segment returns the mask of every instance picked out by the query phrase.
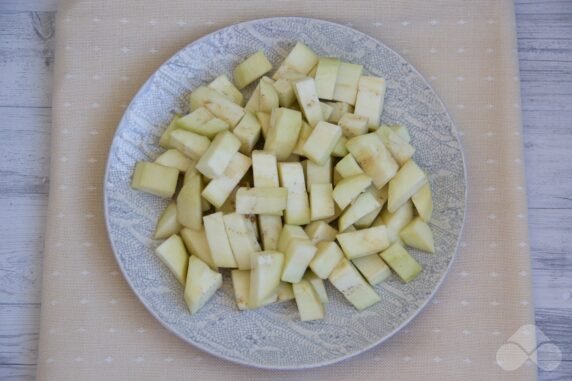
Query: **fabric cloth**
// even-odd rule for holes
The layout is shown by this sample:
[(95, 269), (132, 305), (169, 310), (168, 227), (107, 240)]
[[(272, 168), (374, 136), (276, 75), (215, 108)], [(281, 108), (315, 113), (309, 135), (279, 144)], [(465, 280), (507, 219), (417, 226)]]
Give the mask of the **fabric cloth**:
[[(38, 380), (221, 380), (230, 377), (236, 380), (333, 380), (460, 380), (535, 380), (536, 366), (523, 366), (514, 371), (504, 371), (496, 361), (497, 350), (524, 324), (533, 323), (529, 248), (527, 242), (527, 213), (522, 150), (518, 66), (512, 1), (489, 0), (465, 1), (443, 0), (380, 1), (306, 0), (203, 1), (193, 0), (153, 1), (149, 0), (97, 1), (63, 0), (57, 16), (57, 46), (54, 88), (49, 213), (45, 250)], [(258, 18), (289, 15), (321, 18), (354, 27), (378, 39), (399, 52), (425, 76), (445, 102), (461, 134), (466, 158), (469, 188), (467, 216), (460, 251), (447, 278), (434, 300), (405, 329), (383, 344), (349, 361), (313, 370), (276, 372), (243, 367), (208, 355), (183, 342), (161, 326), (138, 301), (120, 273), (106, 235), (103, 212), (102, 191), (104, 169), (111, 140), (125, 108), (138, 89), (161, 63), (187, 44), (209, 32), (234, 23)]]

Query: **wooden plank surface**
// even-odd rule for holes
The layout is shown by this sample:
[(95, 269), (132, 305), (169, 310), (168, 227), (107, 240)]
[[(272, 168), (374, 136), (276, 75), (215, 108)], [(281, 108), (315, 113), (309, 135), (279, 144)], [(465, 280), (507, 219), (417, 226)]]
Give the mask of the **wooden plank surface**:
[[(40, 305), (41, 264), (47, 201), (49, 155), (51, 75), (54, 59), (54, 33), (53, 22), (58, 0), (0, 0), (0, 127), (1, 155), (0, 169), (0, 235), (0, 380), (34, 380)], [(540, 380), (572, 380), (572, 235), (572, 169), (570, 158), (572, 139), (572, 0), (517, 0), (516, 4), (526, 168), (529, 205), (530, 240), (533, 256), (533, 277), (537, 325), (563, 352), (564, 360), (555, 371), (539, 371)], [(545, 361), (541, 351), (540, 362)]]

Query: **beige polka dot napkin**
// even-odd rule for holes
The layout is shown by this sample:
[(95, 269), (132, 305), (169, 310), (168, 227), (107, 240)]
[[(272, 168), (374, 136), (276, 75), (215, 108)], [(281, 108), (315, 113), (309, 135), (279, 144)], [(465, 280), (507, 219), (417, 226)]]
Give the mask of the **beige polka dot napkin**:
[[(218, 380), (224, 378), (238, 380), (318, 380), (530, 380), (536, 378), (536, 367), (530, 362), (508, 372), (497, 361), (497, 351), (522, 326), (533, 322), (530, 270), (523, 171), (518, 74), (512, 1), (490, 0), (468, 1), (438, 0), (339, 1), (297, 0), (214, 1), (176, 0), (167, 2), (147, 0), (105, 1), (63, 0), (57, 18), (57, 46), (53, 109), (51, 183), (42, 304), (38, 380)], [(123, 110), (142, 84), (164, 60), (198, 37), (230, 24), (257, 18), (288, 15), (315, 17), (349, 25), (381, 40), (409, 60), (429, 81), (444, 100), (463, 138), (469, 181), (468, 211), (460, 252), (444, 284), (430, 305), (399, 334), (373, 350), (343, 363), (313, 370), (272, 372), (243, 367), (207, 355), (181, 341), (156, 322), (132, 293), (119, 271), (106, 236), (102, 202), (103, 173), (109, 146)]]

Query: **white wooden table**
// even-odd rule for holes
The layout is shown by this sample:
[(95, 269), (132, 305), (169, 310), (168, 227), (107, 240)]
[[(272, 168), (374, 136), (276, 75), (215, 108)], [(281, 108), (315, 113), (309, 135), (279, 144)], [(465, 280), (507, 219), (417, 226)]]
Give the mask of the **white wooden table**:
[[(51, 86), (54, 57), (54, 18), (58, 0), (0, 0), (0, 307), (0, 379), (28, 380), (35, 377), (40, 306), (40, 293), (44, 236), (49, 180), (48, 176), (51, 117)], [(524, 126), (531, 248), (533, 255), (533, 272), (537, 326), (562, 349), (564, 360), (558, 368), (551, 372), (539, 371), (541, 380), (572, 380), (572, 233), (572, 99), (572, 0), (516, 0), (517, 22)]]

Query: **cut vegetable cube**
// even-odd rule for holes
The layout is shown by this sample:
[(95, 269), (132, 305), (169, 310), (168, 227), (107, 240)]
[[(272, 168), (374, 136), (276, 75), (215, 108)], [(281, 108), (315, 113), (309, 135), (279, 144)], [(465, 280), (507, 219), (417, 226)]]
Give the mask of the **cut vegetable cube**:
[(243, 101), (243, 96), (241, 92), (234, 86), (224, 73), (213, 80), (208, 86), (208, 87), (213, 89), (217, 91), (225, 96), (230, 100), (239, 105), (242, 105)]
[(306, 187), (309, 192), (312, 184), (332, 184), (332, 168), (331, 159), (329, 156), (323, 165), (319, 165), (310, 160), (306, 160), (301, 164), (303, 164), (306, 178)]
[(166, 198), (171, 198), (175, 192), (178, 178), (179, 171), (175, 168), (167, 167), (159, 164), (147, 162), (137, 162), (134, 172), (131, 185), (132, 188), (138, 190), (158, 196)]
[(247, 111), (242, 119), (232, 132), (238, 138), (241, 143), (240, 152), (246, 155), (250, 154), (260, 137), (261, 133), (261, 126), (258, 120), (254, 115)]
[(278, 240), (280, 233), (282, 229), (282, 220), (280, 216), (264, 215), (259, 215), (258, 217), (260, 233), (262, 238), (262, 245), (263, 249), (268, 251), (273, 250), (277, 250)]
[(329, 119), (334, 110), (333, 106), (330, 106), (329, 104), (322, 102), (320, 102), (320, 106), (322, 111), (323, 120), (326, 121)]
[(203, 230), (198, 231), (186, 228), (181, 229), (181, 236), (188, 251), (191, 255), (195, 256), (200, 259), (208, 265), (214, 270), (217, 270), (217, 266), (214, 262), (207, 240), (205, 231)]
[(292, 300), (295, 298), (291, 284), (286, 282), (280, 282), (280, 283), (276, 291), (277, 299), (278, 303), (286, 301)]
[(323, 319), (325, 311), (324, 312), (324, 307), (319, 298), (319, 297), (314, 288), (306, 279), (292, 285), (300, 317), (302, 321), (307, 321)]
[(332, 184), (312, 184), (310, 191), (310, 200), (311, 220), (314, 221), (332, 217), (335, 213), (334, 200), (332, 196), (332, 190), (333, 192)]
[(355, 104), (358, 90), (358, 84), (363, 69), (362, 65), (341, 62), (337, 74), (333, 100), (344, 102), (353, 105)]
[(387, 208), (383, 210), (378, 220), (373, 224), (381, 225), (385, 224), (387, 231), (389, 242), (393, 244), (394, 243), (399, 241), (399, 234), (402, 229), (412, 221), (413, 217), (413, 208), (411, 202), (407, 201), (393, 213), (390, 213)]
[(420, 217), (416, 217), (404, 228), (400, 231), (400, 236), (405, 244), (414, 248), (428, 252), (435, 253), (433, 234), (428, 224), (423, 221)]
[(342, 102), (324, 102), (333, 107), (333, 110), (328, 120), (326, 121), (333, 123), (338, 123), (342, 116), (347, 113), (352, 113), (354, 110), (353, 106), (349, 105), (348, 103)]
[(190, 95), (189, 100), (190, 111), (192, 112), (198, 109), (208, 103), (218, 99), (227, 99), (224, 95), (213, 89), (205, 86), (201, 86), (192, 91)]
[(200, 177), (201, 175), (195, 168), (197, 162), (193, 160), (191, 160), (189, 167), (185, 173), (183, 177), (183, 185), (187, 184), (193, 177), (198, 176)]
[(380, 211), (381, 211), (382, 207), (380, 206), (364, 216), (355, 222), (355, 223), (352, 225), (358, 229), (363, 229), (367, 228), (371, 226), (378, 216)]
[(340, 231), (345, 231), (349, 227), (355, 223), (360, 219), (370, 213), (381, 208), (381, 206), (374, 196), (368, 192), (364, 192), (359, 195), (355, 200), (353, 204), (348, 207), (340, 217), (338, 223), (338, 227)]
[(267, 134), (264, 149), (275, 153), (279, 161), (285, 160), (292, 152), (297, 142), (302, 123), (301, 113), (300, 112), (284, 108), (279, 108), (272, 111), (270, 122), (270, 128)]
[(225, 131), (217, 135), (196, 165), (196, 169), (204, 175), (212, 179), (223, 175), (230, 162), (239, 149), (241, 144), (240, 140), (231, 132)]
[(336, 164), (335, 169), (339, 175), (343, 178), (347, 178), (355, 176), (364, 173), (363, 171), (355, 159), (351, 154), (348, 154)]
[(337, 239), (347, 259), (353, 259), (369, 255), (378, 253), (384, 250), (390, 245), (387, 236), (387, 232), (385, 226), (376, 226), (369, 228), (357, 231), (337, 234)]
[(384, 262), (378, 254), (373, 254), (371, 255), (354, 259), (352, 262), (359, 271), (366, 279), (371, 285), (375, 285), (385, 280), (391, 275), (391, 271), (387, 264)]
[(220, 211), (203, 217), (204, 228), (207, 239), (208, 245), (210, 249), (213, 260), (217, 267), (228, 268), (237, 268), (237, 263), (230, 245), (223, 218), (223, 215)]
[(405, 141), (408, 143), (412, 142), (411, 141), (411, 137), (406, 127), (402, 125), (390, 125), (389, 127), (396, 133)]
[(300, 226), (294, 225), (284, 225), (280, 233), (277, 246), (277, 251), (284, 253), (288, 247), (291, 242), (296, 239), (304, 240), (309, 238), (305, 231)]
[(260, 81), (259, 88), (260, 86), (259, 104), (258, 111), (270, 113), (274, 108), (279, 108), (279, 97), (277, 92), (273, 84), (266, 81)]
[(371, 184), (372, 180), (370, 177), (364, 174), (360, 174), (352, 177), (346, 178), (340, 181), (336, 186), (333, 191), (333, 197), (337, 205), (343, 210), (361, 193)]
[(245, 111), (242, 107), (225, 98), (212, 100), (204, 105), (213, 115), (229, 124), (230, 127), (233, 128), (238, 124), (244, 115)]
[(310, 71), (307, 75), (307, 76), (315, 79), (315, 77), (317, 70), (317, 63)]
[(222, 285), (222, 275), (208, 267), (204, 262), (195, 256), (191, 256), (188, 265), (188, 274), (187, 281), (185, 286), (184, 299), (188, 307), (192, 314), (196, 313), (213, 297), (216, 292)]
[(311, 271), (307, 271), (304, 276), (303, 279), (309, 282), (318, 296), (321, 303), (325, 304), (329, 302), (323, 279), (319, 277)]
[(255, 113), (259, 112), (260, 89), (260, 85), (258, 85), (253, 91), (251, 95), (244, 108), (247, 112)]
[(163, 239), (175, 234), (179, 233), (182, 227), (179, 223), (177, 219), (177, 208), (175, 202), (170, 202), (161, 215), (158, 220), (155, 231), (154, 235), (154, 239)]
[(335, 241), (338, 231), (332, 227), (324, 221), (314, 221), (306, 226), (304, 229), (305, 232), (313, 243), (314, 244), (324, 241)]
[(249, 295), (249, 308), (256, 308), (260, 306), (270, 297), (275, 293), (280, 283), (280, 279), (284, 262), (284, 254), (273, 251), (261, 251), (263, 252), (251, 253), (251, 260), (250, 286)]
[(256, 114), (257, 118), (260, 123), (262, 130), (262, 134), (265, 139), (266, 139), (268, 131), (270, 128), (270, 120), (271, 116), (267, 113), (257, 112)]
[(304, 155), (303, 148), (305, 143), (312, 132), (312, 128), (304, 121), (302, 121), (302, 125), (298, 138), (297, 142), (292, 152), (293, 154), (300, 155)]
[(294, 90), (291, 81), (282, 78), (275, 81), (273, 85), (278, 97), (279, 102), (279, 106), (284, 107), (290, 107), (296, 100)]
[(210, 140), (207, 138), (198, 134), (186, 130), (178, 129), (170, 133), (171, 137), (170, 141), (173, 146), (184, 154), (194, 160), (199, 160), (206, 151), (210, 144)]
[(274, 79), (279, 79), (286, 72), (292, 71), (307, 75), (318, 62), (318, 56), (309, 48), (301, 42), (297, 42), (293, 49), (290, 52), (276, 72), (273, 76)]
[(318, 61), (315, 77), (317, 94), (319, 98), (329, 100), (333, 99), (338, 71), (340, 64), (340, 60), (334, 58), (320, 57)]
[(382, 113), (386, 88), (386, 81), (382, 78), (370, 76), (362, 76), (359, 80), (357, 97), (355, 105), (355, 114), (366, 117), (368, 120), (368, 127), (371, 129), (377, 129), (380, 123), (380, 117)]
[(317, 122), (317, 124), (303, 146), (303, 154), (315, 163), (322, 166), (329, 158), (332, 151), (343, 134), (339, 126), (323, 121)]
[(308, 75), (300, 73), (300, 72), (289, 70), (280, 75), (279, 79), (283, 79), (289, 81), (293, 83), (299, 80), (304, 79), (308, 77)]
[(419, 190), (427, 181), (426, 175), (417, 165), (413, 160), (409, 160), (401, 167), (395, 176), (389, 183), (388, 194), (388, 202), (387, 207), (389, 212), (393, 213)]
[(420, 217), (426, 222), (430, 221), (433, 210), (433, 203), (430, 185), (428, 181), (411, 197), (412, 201)]
[(317, 249), (308, 238), (300, 239), (296, 238), (289, 243), (284, 253), (285, 255), (285, 261), (281, 280), (285, 282), (295, 283), (301, 280), (315, 254)]
[(272, 64), (268, 60), (262, 51), (258, 51), (258, 52), (250, 56), (244, 61), (235, 67), (233, 74), (235, 84), (237, 85), (238, 89), (242, 89), (267, 73), (272, 69)]
[(179, 223), (184, 226), (197, 231), (202, 229), (202, 209), (201, 202), (202, 180), (201, 176), (197, 174), (189, 179), (186, 184), (183, 185), (177, 197), (177, 218)]
[(322, 241), (317, 243), (317, 250), (315, 255), (309, 266), (312, 271), (318, 276), (323, 279), (327, 279), (335, 267), (343, 258), (343, 252), (335, 242), (331, 241)]
[(380, 138), (386, 147), (390, 152), (399, 165), (403, 165), (413, 156), (415, 152), (415, 148), (408, 143), (404, 140), (390, 128), (387, 126), (383, 125), (377, 129), (376, 133)]
[(248, 304), (250, 284), (250, 270), (235, 270), (237, 269), (231, 271), (231, 277), (235, 299), (237, 306), (239, 310), (248, 310)]
[(348, 154), (348, 150), (346, 146), (348, 139), (343, 136), (338, 140), (338, 141), (331, 153), (332, 156), (337, 157), (343, 157), (347, 155)]
[(421, 271), (422, 269), (418, 262), (400, 245), (396, 243), (380, 254), (381, 257), (402, 280), (407, 283), (414, 279)]
[(384, 144), (374, 132), (367, 134), (355, 137), (349, 140), (346, 144), (347, 149), (354, 157), (366, 174), (372, 178), (373, 182), (378, 189), (382, 187), (390, 181), (395, 175), (399, 167)]
[(320, 121), (323, 121), (322, 109), (316, 92), (314, 79), (310, 78), (306, 78), (296, 81), (293, 85), (297, 101), (301, 108), (304, 114), (304, 116), (312, 128)]
[(287, 206), (288, 192), (287, 188), (263, 187), (257, 187), (253, 188), (239, 188), (236, 194), (236, 212), (240, 214), (258, 214), (280, 216), (282, 215)]
[(236, 153), (228, 166), (225, 170), (223, 175), (210, 181), (203, 191), (202, 196), (217, 208), (220, 208), (225, 202), (239, 182), (247, 172), (251, 164), (250, 158), (240, 153)]
[(196, 128), (191, 129), (189, 128), (188, 130), (211, 139), (215, 137), (219, 133), (230, 129), (230, 127), (227, 122), (226, 122), (221, 119), (212, 117), (213, 118)]
[(231, 214), (223, 215), (224, 224), (227, 236), (238, 267), (241, 270), (250, 270), (250, 253), (261, 251), (261, 248), (257, 240), (255, 232), (249, 218), (244, 215), (233, 213)]
[(252, 152), (252, 165), (254, 181), (254, 187), (279, 187), (279, 181), (276, 155), (271, 152), (257, 150)]
[(342, 130), (343, 136), (347, 137), (348, 139), (365, 134), (368, 130), (368, 118), (355, 114), (349, 113), (345, 113), (340, 119), (338, 123)]
[(174, 234), (156, 248), (155, 253), (159, 258), (168, 268), (179, 282), (184, 286), (186, 279), (188, 262), (189, 258), (182, 240), (180, 236), (176, 234)]
[(214, 115), (204, 107), (202, 106), (196, 109), (191, 113), (179, 118), (176, 123), (177, 127), (205, 136), (207, 136), (200, 132), (204, 131), (202, 130), (197, 131), (200, 127), (206, 123), (214, 118)]
[(355, 306), (358, 310), (362, 310), (375, 304), (381, 300), (379, 296), (375, 291), (365, 280), (355, 268), (348, 260), (342, 259), (336, 266), (331, 273), (328, 278), (335, 288), (342, 293), (347, 300)]
[(180, 117), (181, 116), (175, 115), (161, 136), (159, 141), (159, 145), (162, 147), (167, 149), (174, 148), (171, 143), (170, 140), (170, 136), (171, 132), (178, 128), (177, 126), (177, 122)]
[(279, 163), (278, 166), (279, 176), (281, 185), (288, 190), (286, 209), (284, 215), (286, 224), (300, 225), (304, 225), (309, 223), (311, 219), (308, 195), (306, 189), (302, 163)]

